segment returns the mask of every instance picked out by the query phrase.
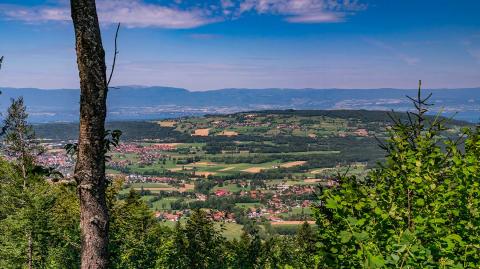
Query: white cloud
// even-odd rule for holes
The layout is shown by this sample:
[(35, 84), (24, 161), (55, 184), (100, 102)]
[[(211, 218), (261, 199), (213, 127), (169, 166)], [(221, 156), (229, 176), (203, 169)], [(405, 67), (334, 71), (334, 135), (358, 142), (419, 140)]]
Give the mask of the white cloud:
[(35, 9), (33, 8), (27, 8), (18, 6), (10, 5), (0, 5), (0, 12), (10, 19), (20, 20), (27, 22), (52, 21), (70, 21), (70, 10), (62, 7), (58, 8), (54, 7), (44, 7)]
[(319, 14), (306, 14), (289, 17), (286, 19), (288, 22), (295, 23), (314, 23), (331, 22), (329, 23), (336, 22), (340, 22), (344, 21), (344, 16), (343, 14), (333, 13), (321, 13)]
[(285, 20), (292, 23), (315, 23), (338, 22), (344, 21), (346, 16), (349, 14), (365, 9), (365, 5), (360, 4), (355, 0), (274, 0), (244, 0), (240, 5), (238, 11), (239, 13), (243, 13), (251, 11), (261, 14), (276, 14), (286, 16)]
[(139, 1), (101, 1), (98, 5), (100, 21), (109, 22), (121, 22), (129, 27), (156, 27), (177, 29), (184, 28), (193, 28), (210, 23), (215, 21), (215, 19), (209, 18), (200, 10), (181, 10), (174, 8), (150, 4), (146, 4)]
[[(97, 2), (97, 10), (100, 22), (108, 24), (120, 22), (127, 27), (154, 27), (176, 29), (180, 29), (193, 28), (214, 22), (215, 19), (209, 18), (200, 10), (181, 10), (173, 7), (169, 7), (151, 4), (147, 4), (139, 0), (119, 0), (115, 1), (101, 0)], [(26, 7), (1, 5), (0, 12), (4, 14), (11, 19), (19, 20), (31, 23), (37, 22), (56, 21), (70, 21), (70, 10), (68, 6), (56, 7), (49, 7), (45, 6), (39, 7)]]
[[(186, 7), (182, 1), (174, 0), (168, 5), (148, 3), (143, 0), (97, 0), (97, 10), (101, 23), (110, 24), (120, 22), (127, 27), (135, 28), (152, 27), (175, 29), (184, 29), (193, 28), (220, 21), (238, 18), (248, 12), (253, 12), (257, 14), (270, 14), (283, 16), (288, 23), (316, 23), (339, 22), (344, 21), (347, 16), (366, 8), (366, 5), (359, 4), (357, 0), (232, 0), (219, 0), (215, 3), (210, 5), (199, 5)], [(41, 6), (31, 7), (15, 5), (0, 5), (0, 15), (7, 19), (18, 20), (30, 23), (53, 21), (70, 22), (70, 9), (68, 3), (63, 0), (57, 0), (57, 6)]]

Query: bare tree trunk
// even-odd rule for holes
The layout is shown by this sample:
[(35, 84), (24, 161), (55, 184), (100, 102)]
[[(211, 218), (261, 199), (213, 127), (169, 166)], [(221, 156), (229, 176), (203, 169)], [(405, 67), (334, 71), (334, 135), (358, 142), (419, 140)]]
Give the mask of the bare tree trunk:
[(105, 162), (104, 143), (107, 88), (105, 57), (96, 10), (95, 0), (71, 0), (71, 12), (75, 30), (77, 61), (79, 71), (81, 92), (80, 105), (80, 126), (77, 161), (75, 168), (75, 178), (78, 184), (78, 191), (80, 202), (81, 218), (80, 222), (81, 228), (82, 243), (81, 268), (107, 268), (108, 262), (108, 214), (105, 196), (106, 183), (105, 174)]

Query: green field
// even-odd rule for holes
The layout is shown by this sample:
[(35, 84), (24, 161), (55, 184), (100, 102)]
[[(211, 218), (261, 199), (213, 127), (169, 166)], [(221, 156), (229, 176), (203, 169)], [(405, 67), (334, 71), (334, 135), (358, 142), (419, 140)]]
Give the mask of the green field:
[(152, 208), (155, 210), (170, 210), (171, 208), (171, 203), (179, 199), (176, 197), (166, 197), (168, 198), (163, 198), (160, 200), (156, 201), (152, 203)]

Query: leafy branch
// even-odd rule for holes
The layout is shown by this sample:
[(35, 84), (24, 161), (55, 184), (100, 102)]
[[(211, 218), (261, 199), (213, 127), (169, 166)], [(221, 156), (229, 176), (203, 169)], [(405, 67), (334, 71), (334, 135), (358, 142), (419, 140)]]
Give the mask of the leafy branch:
[[(117, 129), (115, 130), (106, 130), (104, 136), (104, 154), (106, 154), (114, 148), (118, 147), (122, 133), (122, 131)], [(66, 150), (67, 154), (73, 157), (73, 156), (77, 155), (78, 151), (78, 142), (74, 142), (76, 143), (70, 143), (66, 145), (65, 145), (64, 149)], [(111, 159), (111, 156), (105, 155), (105, 160), (108, 161)]]

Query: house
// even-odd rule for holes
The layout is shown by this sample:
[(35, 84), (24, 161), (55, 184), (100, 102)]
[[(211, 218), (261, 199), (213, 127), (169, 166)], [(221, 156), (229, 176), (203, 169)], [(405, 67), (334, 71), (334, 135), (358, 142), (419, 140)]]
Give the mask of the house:
[(230, 195), (230, 192), (226, 190), (222, 189), (219, 189), (215, 191), (215, 195), (218, 197), (222, 197), (225, 196)]

